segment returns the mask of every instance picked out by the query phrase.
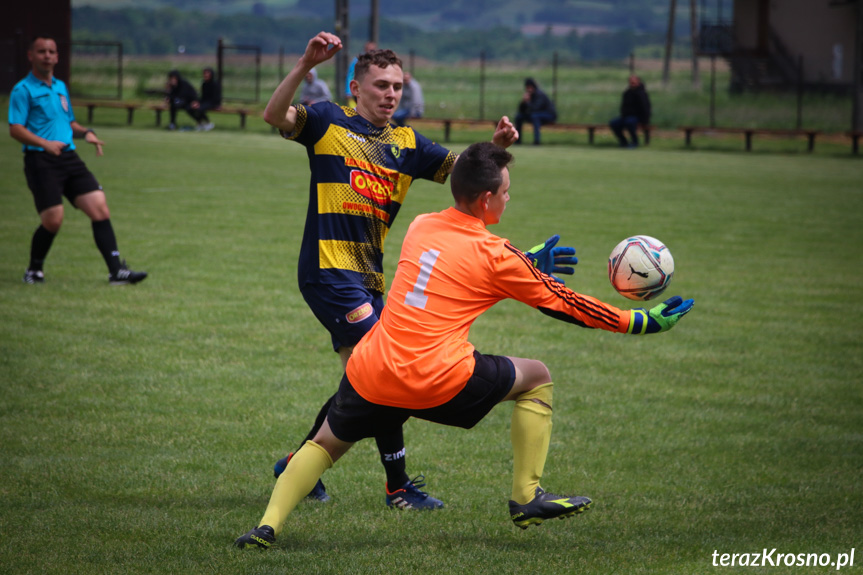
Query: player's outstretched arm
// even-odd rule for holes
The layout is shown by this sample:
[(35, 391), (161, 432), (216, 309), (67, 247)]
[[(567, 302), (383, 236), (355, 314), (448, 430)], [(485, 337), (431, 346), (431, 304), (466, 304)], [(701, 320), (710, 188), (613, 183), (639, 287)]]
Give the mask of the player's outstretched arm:
[(332, 33), (321, 32), (309, 40), (305, 51), (294, 67), (282, 81), (276, 89), (270, 99), (264, 112), (264, 118), (267, 123), (285, 132), (292, 132), (296, 123), (296, 110), (291, 105), (296, 92), (308, 72), (317, 65), (332, 58), (343, 47), (340, 38)]
[(557, 273), (571, 275), (575, 272), (572, 266), (577, 264), (578, 260), (575, 256), (576, 251), (574, 247), (559, 246), (556, 245), (560, 239), (559, 235), (555, 234), (543, 243), (533, 247), (524, 253), (531, 261), (536, 268), (561, 283), (565, 282), (553, 274)]
[(662, 303), (648, 310), (637, 308), (630, 311), (631, 315), (628, 333), (636, 335), (659, 333), (669, 330), (675, 326), (681, 318), (691, 310), (694, 304), (694, 299), (683, 300), (680, 296), (673, 296)]

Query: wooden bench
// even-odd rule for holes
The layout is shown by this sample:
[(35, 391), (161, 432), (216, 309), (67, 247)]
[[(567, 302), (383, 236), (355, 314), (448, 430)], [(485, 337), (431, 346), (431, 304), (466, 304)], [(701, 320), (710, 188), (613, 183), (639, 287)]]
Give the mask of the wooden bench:
[(103, 101), (91, 101), (73, 102), (74, 107), (87, 107), (88, 124), (93, 123), (94, 109), (98, 107), (108, 108), (123, 109), (127, 109), (127, 124), (132, 126), (134, 111), (142, 106), (140, 104), (132, 102), (124, 102), (118, 101), (107, 100)]
[[(450, 142), (451, 130), (453, 125), (474, 126), (490, 126), (493, 131), (499, 120), (457, 119), (415, 118), (408, 121), (409, 125), (413, 126), (432, 125), (442, 125), (444, 129), (444, 142)], [(594, 144), (596, 131), (604, 129), (611, 130), (608, 124), (553, 123), (552, 123), (543, 126), (543, 130), (556, 131), (577, 131), (586, 130), (588, 134), (588, 143)], [(640, 126), (644, 134), (644, 140), (646, 145), (650, 143), (650, 136), (653, 126)]]
[(407, 120), (406, 124), (413, 127), (432, 126), (443, 126), (444, 130), (444, 142), (450, 142), (452, 126), (455, 124), (465, 126), (486, 126), (494, 130), (497, 124), (497, 120), (460, 119), (449, 119), (427, 118), (411, 118)]
[[(610, 127), (607, 123), (603, 124), (575, 123), (555, 123), (544, 126), (543, 129), (547, 128), (551, 130), (559, 129), (566, 131), (577, 131), (586, 130), (588, 133), (588, 140), (589, 144), (594, 144), (596, 130), (607, 130), (611, 131)], [(651, 134), (653, 127), (652, 125), (647, 126), (639, 125), (639, 129), (643, 132), (645, 145), (649, 145)]]
[(745, 147), (746, 151), (751, 151), (752, 147), (752, 138), (754, 134), (773, 136), (786, 137), (807, 136), (808, 150), (811, 153), (814, 149), (816, 135), (821, 132), (817, 130), (793, 129), (770, 129), (748, 128), (713, 127), (693, 126), (681, 126), (679, 129), (685, 133), (685, 142), (687, 146), (691, 146), (691, 138), (693, 133), (724, 133), (743, 134), (745, 137)]
[[(218, 108), (207, 110), (207, 114), (234, 114), (239, 115), (241, 129), (245, 129), (247, 116), (253, 112), (247, 108), (239, 107), (222, 106)], [(162, 113), (168, 111), (170, 109), (167, 103), (151, 104), (148, 108), (156, 112), (155, 123), (157, 127), (161, 125)]]

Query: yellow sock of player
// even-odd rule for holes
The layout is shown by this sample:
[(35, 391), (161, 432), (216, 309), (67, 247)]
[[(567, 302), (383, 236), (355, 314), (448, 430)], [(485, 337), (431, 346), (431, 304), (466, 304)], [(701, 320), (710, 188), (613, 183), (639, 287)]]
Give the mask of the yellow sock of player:
[(268, 525), (273, 528), (276, 535), (280, 533), (289, 514), (296, 506), (312, 489), (325, 471), (333, 466), (333, 461), (327, 451), (319, 445), (309, 440), (292, 456), (287, 467), (278, 479), (263, 517), (258, 525)]
[(543, 471), (550, 441), (552, 425), (552, 402), (553, 382), (539, 386), (519, 396), (516, 400), (511, 422), (511, 438), (514, 464), (513, 475), (512, 500), (519, 504), (526, 504), (535, 497), (535, 491), (539, 484)]

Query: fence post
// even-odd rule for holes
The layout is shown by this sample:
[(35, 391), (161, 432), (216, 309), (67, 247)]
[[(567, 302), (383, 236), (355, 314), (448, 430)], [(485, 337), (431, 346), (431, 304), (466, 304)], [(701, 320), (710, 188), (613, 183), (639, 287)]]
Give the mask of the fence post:
[(479, 119), (484, 121), (484, 103), (485, 81), (485, 65), (486, 55), (484, 49), (480, 54), (480, 90), (479, 113)]
[(552, 81), (553, 88), (552, 101), (558, 104), (558, 97), (557, 99), (558, 89), (558, 53), (556, 50), (553, 54), (553, 58)]
[(280, 82), (285, 78), (284, 69), (284, 60), (285, 50), (284, 45), (280, 45), (279, 51), (278, 70), (278, 81)]
[(262, 48), (258, 47), (256, 53), (256, 60), (255, 93), (255, 103), (260, 102), (260, 96), (261, 74), (261, 49)]
[(710, 101), (710, 126), (711, 128), (715, 127), (715, 104), (716, 82), (716, 55), (711, 53), (711, 78)]
[(223, 79), (223, 39), (219, 36), (217, 46), (217, 67), (218, 81), (221, 86)]
[(123, 84), (123, 44), (119, 42), (118, 49), (118, 100), (122, 100)]
[(804, 85), (803, 68), (803, 57), (801, 53), (798, 59), (798, 78), (797, 101), (797, 112), (796, 127), (799, 131), (802, 127), (802, 113)]

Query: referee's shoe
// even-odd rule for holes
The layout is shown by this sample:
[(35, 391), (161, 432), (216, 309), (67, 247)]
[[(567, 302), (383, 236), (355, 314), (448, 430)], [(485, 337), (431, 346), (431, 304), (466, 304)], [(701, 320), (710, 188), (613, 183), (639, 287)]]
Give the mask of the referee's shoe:
[(566, 497), (545, 492), (541, 487), (536, 487), (535, 498), (526, 504), (521, 505), (512, 500), (509, 501), (510, 515), (515, 525), (523, 529), (531, 525), (540, 525), (545, 519), (558, 518), (562, 519), (576, 514), (581, 513), (589, 508), (592, 502), (589, 498), (580, 496)]
[(109, 274), (109, 285), (125, 285), (138, 283), (147, 277), (147, 273), (142, 271), (133, 271), (128, 268), (124, 259), (120, 267), (116, 272)]

